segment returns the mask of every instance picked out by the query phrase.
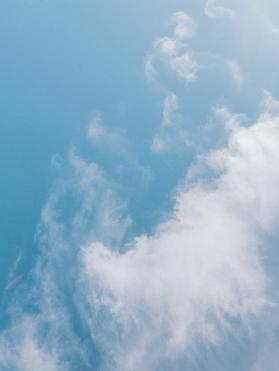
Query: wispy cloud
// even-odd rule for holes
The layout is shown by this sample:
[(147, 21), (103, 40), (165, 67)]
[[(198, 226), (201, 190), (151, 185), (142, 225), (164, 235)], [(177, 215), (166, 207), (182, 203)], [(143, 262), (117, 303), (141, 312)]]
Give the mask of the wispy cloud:
[(179, 109), (179, 105), (178, 98), (174, 93), (170, 93), (165, 99), (163, 113), (163, 120), (162, 125), (165, 126), (171, 126), (175, 123), (178, 109)]
[[(277, 226), (279, 202), (271, 191), (279, 187), (279, 174), (276, 170), (279, 157), (277, 142), (279, 138), (279, 116), (272, 116), (271, 121), (260, 120), (250, 127), (231, 126), (228, 147), (205, 155), (202, 165), (218, 172), (213, 182), (199, 179), (197, 184), (190, 186), (186, 183), (178, 191), (174, 213), (167, 222), (159, 225), (153, 236), (141, 236), (134, 241), (128, 252), (121, 254), (112, 251), (100, 242), (88, 246), (83, 251), (84, 281), (88, 283), (88, 302), (95, 314), (98, 306), (102, 317), (105, 307), (107, 322), (101, 328), (122, 332), (119, 340), (106, 338), (106, 330), (100, 329), (104, 343), (115, 362), (114, 369), (149, 370), (159, 369), (161, 362), (176, 355), (185, 355), (198, 341), (214, 345), (224, 331), (229, 331), (234, 326), (230, 319), (249, 320), (254, 316), (259, 316), (267, 303), (266, 290), (267, 278), (262, 265), (261, 252), (263, 237)], [(90, 290), (97, 285), (99, 289)]]
[(176, 151), (181, 148), (187, 148), (190, 144), (189, 136), (186, 129), (182, 124), (182, 118), (180, 112), (179, 100), (177, 96), (173, 93), (169, 93), (166, 97), (164, 103), (161, 125), (158, 132), (154, 136), (151, 146), (151, 151), (157, 154), (162, 154), (167, 153), (175, 148)]
[(39, 340), (41, 336), (38, 332), (40, 317), (36, 318), (33, 316), (25, 316), (21, 318), (22, 322), (17, 324), (11, 329), (0, 336), (0, 347), (1, 351), (0, 358), (0, 367), (2, 370), (31, 371), (41, 370), (44, 371), (56, 371), (64, 367), (65, 370), (69, 369), (66, 364), (58, 360), (58, 355), (49, 351), (45, 345)]
[[(228, 339), (228, 334), (262, 320), (262, 310), (270, 308), (267, 290), (269, 283), (262, 258), (263, 248), (267, 252), (266, 237), (278, 229), (279, 198), (276, 192), (279, 187), (278, 157), (279, 124), (278, 102), (265, 91), (262, 113), (255, 124), (242, 127), (226, 108), (217, 109), (216, 114), (227, 123), (228, 143), (226, 147), (204, 154), (199, 161), (200, 175), (185, 179), (177, 191), (173, 212), (165, 222), (158, 225), (153, 234), (136, 236), (128, 241), (124, 238), (131, 222), (125, 211), (125, 205), (118, 200), (115, 187), (108, 182), (96, 164), (87, 162), (72, 150), (69, 156), (70, 167), (67, 177), (55, 182), (42, 213), (42, 220), (38, 235), (41, 246), (41, 255), (34, 270), (32, 284), (27, 295), (23, 292), (26, 309), (12, 309), (12, 326), (0, 335), (0, 365), (3, 369), (56, 371), (73, 370), (75, 365), (84, 371), (100, 367), (105, 370), (162, 370), (166, 364), (175, 366), (182, 358), (184, 367), (199, 354), (194, 350), (203, 345), (218, 348), (224, 336)], [(173, 96), (167, 101), (164, 118), (169, 126), (176, 100)], [(101, 353), (102, 364), (96, 359), (97, 349)], [(70, 204), (74, 210), (67, 210)]]
[(152, 81), (156, 80), (158, 64), (161, 63), (166, 66), (178, 77), (187, 82), (194, 81), (197, 77), (199, 66), (196, 60), (195, 55), (189, 48), (187, 42), (190, 39), (194, 38), (196, 35), (196, 26), (194, 20), (187, 14), (183, 12), (178, 12), (173, 14), (174, 31), (172, 36), (165, 36), (158, 39), (154, 42), (152, 50), (148, 56), (145, 65), (145, 72), (147, 77)]
[(98, 112), (92, 119), (89, 125), (88, 132), (88, 138), (92, 140), (93, 142), (102, 140), (107, 134), (102, 123), (102, 119), (100, 114)]
[[(58, 156), (53, 157), (52, 165), (63, 174), (54, 181), (47, 201), (43, 208), (36, 238), (39, 246), (38, 259), (28, 282), (22, 282), (6, 313), (8, 320), (6, 328), (0, 328), (0, 369), (18, 371), (93, 371), (159, 371), (199, 369), (199, 363), (208, 349), (213, 362), (200, 369), (225, 371), (223, 364), (219, 365), (215, 354), (226, 343), (229, 352), (234, 346), (234, 338), (251, 338), (254, 346), (250, 351), (245, 371), (277, 371), (278, 329), (277, 297), (272, 294), (277, 290), (278, 272), (275, 279), (267, 264), (268, 259), (272, 259), (270, 239), (278, 235), (279, 205), (279, 102), (264, 89), (261, 111), (257, 120), (252, 125), (242, 124), (242, 116), (232, 113), (225, 105), (218, 105), (214, 110), (212, 120), (225, 125), (226, 144), (220, 148), (197, 154), (197, 159), (180, 183), (175, 192), (173, 208), (152, 233), (140, 235), (133, 233), (126, 188), (122, 190), (111, 174), (116, 170), (121, 171), (130, 187), (133, 172), (139, 175), (131, 186), (140, 192), (140, 179), (148, 182), (152, 176), (151, 172), (136, 159), (128, 136), (113, 126), (108, 126), (100, 113), (95, 114), (88, 125), (87, 138), (94, 150), (110, 155), (113, 165), (107, 173), (95, 162), (84, 158), (74, 146), (70, 151), (64, 165)], [(150, 148), (153, 153), (163, 154), (190, 144), (182, 113), (182, 99), (177, 90), (162, 82), (164, 72), (183, 82), (180, 86), (189, 87), (204, 71), (216, 66), (226, 70), (237, 87), (241, 88), (246, 80), (243, 74), (241, 61), (196, 50), (191, 44), (197, 36), (197, 26), (193, 18), (183, 12), (175, 12), (172, 17), (172, 33), (155, 40), (146, 61), (145, 70), (147, 79), (159, 82), (163, 92), (162, 117)], [(226, 1), (206, 0), (205, 12), (207, 17), (233, 19), (236, 11), (224, 5)], [(13, 285), (20, 259), (19, 255), (11, 271), (9, 284)], [(256, 338), (252, 330), (259, 327), (263, 336)], [(278, 30), (272, 23), (269, 31), (276, 35)], [(120, 158), (122, 162), (113, 167), (115, 158)], [(153, 206), (148, 204), (143, 206), (150, 212)], [(198, 98), (196, 110), (201, 109)]]
[(195, 59), (193, 53), (185, 53), (183, 54), (175, 57), (171, 59), (170, 64), (171, 69), (182, 79), (186, 81), (194, 81), (197, 77), (197, 73), (199, 68), (198, 64)]
[(133, 152), (131, 148), (131, 144), (128, 139), (127, 133), (111, 124), (107, 125), (100, 112), (94, 114), (89, 124), (87, 134), (87, 138), (94, 145), (95, 150), (102, 154), (108, 154), (112, 155), (114, 165), (113, 172), (119, 176), (131, 176), (132, 173), (137, 179), (138, 185), (140, 184), (144, 185), (152, 180), (152, 174), (151, 169), (140, 164)]
[(205, 13), (207, 17), (212, 18), (233, 18), (235, 15), (235, 11), (232, 9), (228, 7), (223, 6), (221, 1), (219, 0), (206, 0), (205, 7)]
[(243, 77), (239, 64), (236, 60), (229, 60), (226, 62), (230, 73), (231, 73), (232, 78), (237, 87), (240, 88), (242, 87), (244, 81)]
[(184, 12), (177, 12), (173, 14), (173, 20), (175, 24), (175, 28), (174, 32), (177, 38), (183, 39), (192, 38), (196, 36), (196, 25), (193, 19), (189, 15)]

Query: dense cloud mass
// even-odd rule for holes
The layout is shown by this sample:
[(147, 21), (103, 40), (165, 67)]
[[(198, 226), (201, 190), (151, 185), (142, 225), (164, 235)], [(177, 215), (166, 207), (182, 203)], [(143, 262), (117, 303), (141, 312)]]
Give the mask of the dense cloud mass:
[(85, 249), (83, 257), (85, 280), (91, 283), (93, 288), (98, 282), (98, 290), (91, 291), (89, 305), (104, 307), (109, 311), (109, 327), (114, 326), (122, 335), (117, 344), (111, 343), (116, 359), (117, 369), (156, 369), (157, 363), (161, 359), (186, 352), (200, 340), (213, 344), (218, 342), (219, 332), (223, 330), (230, 330), (230, 322), (234, 317), (243, 322), (260, 313), (269, 302), (265, 294), (267, 281), (262, 260), (264, 249), (263, 236), (267, 233), (271, 233), (277, 225), (279, 206), (279, 201), (273, 190), (279, 187), (279, 174), (276, 169), (279, 158), (279, 118), (270, 116), (266, 111), (255, 125), (244, 128), (236, 124), (230, 128), (227, 148), (209, 153), (205, 156), (203, 165), (208, 166), (218, 174), (210, 181), (198, 179), (197, 184), (189, 186), (187, 182), (179, 189), (173, 214), (168, 221), (159, 226), (153, 236), (142, 236), (136, 239), (125, 254), (115, 253), (100, 243), (95, 243)]

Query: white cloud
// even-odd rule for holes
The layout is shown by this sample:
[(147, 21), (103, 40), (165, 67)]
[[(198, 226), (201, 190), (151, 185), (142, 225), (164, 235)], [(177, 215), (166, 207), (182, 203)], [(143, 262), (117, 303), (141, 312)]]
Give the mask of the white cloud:
[[(261, 317), (262, 311), (270, 305), (266, 290), (271, 281), (264, 269), (263, 255), (269, 254), (265, 238), (278, 228), (279, 204), (279, 104), (268, 91), (264, 91), (263, 111), (254, 125), (242, 127), (238, 115), (233, 115), (224, 107), (216, 107), (215, 116), (225, 123), (228, 135), (228, 146), (203, 156), (198, 166), (211, 177), (187, 178), (177, 192), (174, 209), (166, 222), (159, 225), (153, 234), (135, 237), (127, 246), (124, 241), (132, 221), (122, 212), (125, 206), (120, 203), (97, 165), (85, 161), (72, 151), (69, 157), (71, 167), (69, 178), (55, 185), (42, 213), (41, 254), (32, 279), (35, 289), (29, 290), (23, 300), (36, 307), (35, 314), (24, 315), (19, 309), (14, 310), (12, 327), (0, 334), (0, 369), (20, 371), (65, 371), (81, 364), (92, 370), (90, 355), (95, 353), (94, 343), (98, 345), (109, 361), (102, 366), (103, 370), (161, 371), (165, 359), (195, 358), (202, 344), (217, 347), (230, 332), (245, 323), (245, 327)], [(199, 67), (196, 53), (189, 48), (188, 43), (196, 34), (195, 22), (186, 13), (178, 12), (172, 17), (175, 23), (173, 34), (156, 40), (146, 63), (146, 73), (149, 78), (155, 78), (158, 72), (157, 63), (162, 63), (184, 81), (189, 82), (197, 78)], [(179, 111), (180, 103), (176, 94), (167, 92), (164, 104), (160, 131), (155, 136), (151, 148), (155, 152), (161, 153), (178, 143), (172, 135), (176, 132), (184, 141), (187, 136), (180, 125)], [(123, 157), (131, 156), (121, 133), (106, 129), (100, 115), (93, 118), (88, 130), (88, 138), (95, 144), (101, 144), (110, 149), (113, 156), (121, 152)], [(265, 347), (253, 370), (277, 370), (278, 357)], [(218, 5), (217, 1), (207, 1), (206, 16), (213, 18), (234, 16), (233, 10)], [(243, 77), (239, 66), (235, 60), (222, 60), (227, 66), (237, 86), (242, 86)], [(73, 328), (75, 320), (77, 329), (86, 331), (84, 344)], [(61, 168), (60, 158), (54, 158), (53, 165)], [(272, 349), (278, 350), (278, 339), (273, 339)], [(64, 216), (62, 203), (68, 209)], [(74, 361), (71, 367), (66, 361)]]
[(167, 137), (161, 134), (156, 134), (153, 140), (150, 148), (152, 152), (157, 153), (163, 153), (167, 151), (169, 146), (169, 141)]
[(240, 67), (237, 61), (235, 60), (228, 60), (227, 63), (228, 68), (234, 82), (238, 88), (241, 88), (243, 84), (243, 78)]
[(157, 154), (162, 154), (169, 153), (170, 150), (184, 149), (190, 145), (189, 137), (187, 132), (185, 128), (184, 129), (181, 122), (182, 118), (180, 112), (179, 100), (177, 96), (173, 93), (169, 92), (165, 99), (163, 109), (162, 120), (161, 125), (158, 132), (154, 137), (151, 146), (151, 151)]
[(118, 340), (107, 337), (106, 330), (99, 329), (105, 345), (116, 362), (113, 370), (155, 370), (163, 359), (187, 354), (198, 340), (213, 345), (221, 335), (219, 330), (228, 331), (232, 325), (230, 318), (248, 322), (254, 316), (260, 315), (262, 309), (267, 303), (266, 292), (267, 278), (261, 261), (261, 248), (264, 234), (268, 233), (278, 225), (279, 207), (279, 198), (276, 192), (279, 188), (279, 173), (278, 169), (279, 153), (279, 116), (272, 116), (268, 121), (260, 121), (249, 127), (234, 126), (230, 133), (228, 147), (211, 153), (204, 158), (205, 164), (219, 174), (213, 182), (199, 180), (193, 187), (186, 183), (178, 192), (175, 209), (169, 220), (159, 226), (151, 237), (143, 236), (135, 239), (128, 252), (121, 254), (112, 251), (100, 243), (91, 244), (83, 251), (84, 280), (88, 285), (88, 303), (95, 310), (99, 306), (102, 314), (105, 308), (108, 312), (106, 316), (108, 323), (103, 323), (102, 329), (110, 328), (122, 334)]
[(244, 115), (234, 114), (233, 114), (229, 111), (227, 107), (223, 106), (217, 106), (214, 110), (214, 118), (221, 121), (225, 126), (226, 129), (230, 131), (235, 129), (240, 126), (242, 122), (245, 117)]
[(177, 37), (182, 39), (187, 38), (191, 38), (195, 36), (196, 34), (196, 27), (195, 23), (191, 17), (187, 14), (183, 12), (175, 12), (173, 16), (174, 21), (176, 25), (175, 28), (174, 32), (176, 36)]
[(44, 371), (59, 371), (63, 366), (66, 371), (68, 368), (66, 363), (59, 362), (55, 354), (45, 347), (45, 345), (40, 344), (39, 337), (36, 333), (38, 324), (38, 318), (27, 317), (22, 318), (22, 323), (13, 327), (8, 333), (5, 333), (0, 336), (0, 347), (1, 351), (0, 356), (0, 366), (1, 370), (30, 371), (35, 371), (39, 370)]
[(149, 81), (154, 83), (156, 80), (155, 78), (156, 74), (156, 70), (153, 63), (153, 56), (148, 56), (148, 57), (145, 63), (144, 68), (145, 75)]
[(165, 126), (172, 126), (176, 120), (176, 115), (179, 108), (178, 98), (174, 93), (170, 93), (165, 99), (163, 113), (163, 121), (162, 125)]
[[(161, 83), (163, 75), (167, 70), (173, 72), (176, 77), (188, 83), (196, 81), (201, 70), (209, 72), (213, 65), (218, 67), (224, 66), (229, 73), (235, 85), (240, 89), (244, 83), (244, 76), (239, 61), (235, 58), (230, 59), (212, 52), (197, 50), (190, 46), (189, 42), (195, 38), (196, 34), (196, 25), (193, 19), (187, 14), (183, 12), (176, 12), (173, 17), (176, 21), (173, 35), (169, 36), (164, 36), (156, 39), (146, 60), (145, 67), (145, 74), (149, 81)], [(214, 3), (209, 1), (206, 7), (208, 16), (228, 16), (233, 11), (228, 8), (219, 7)], [(162, 84), (163, 90), (167, 90)]]
[(173, 58), (170, 62), (170, 66), (172, 69), (177, 75), (177, 76), (186, 81), (192, 81), (196, 80), (199, 67), (198, 63), (197, 63), (193, 54), (191, 53), (187, 53), (180, 55)]
[(262, 110), (263, 114), (262, 112), (261, 119), (264, 120), (269, 120), (274, 116), (279, 115), (279, 102), (274, 98), (270, 92), (264, 89), (263, 91)]
[(167, 56), (171, 56), (176, 55), (181, 47), (181, 44), (174, 39), (173, 39), (169, 37), (162, 37), (155, 41), (153, 48), (156, 51)]
[(115, 125), (107, 125), (102, 118), (101, 114), (97, 113), (90, 122), (87, 133), (87, 137), (94, 146), (95, 151), (102, 155), (105, 153), (112, 155), (115, 161), (114, 174), (118, 173), (118, 176), (124, 176), (125, 173), (137, 177), (140, 184), (143, 185), (148, 183), (152, 178), (152, 173), (150, 168), (142, 166), (132, 154), (131, 143), (129, 143), (128, 137), (125, 132)]
[(207, 17), (212, 18), (232, 18), (235, 16), (235, 12), (231, 8), (222, 6), (223, 5), (219, 5), (220, 1), (218, 0), (206, 0), (205, 9), (205, 13)]
[(178, 12), (173, 14), (173, 18), (175, 25), (173, 36), (165, 36), (158, 39), (154, 42), (152, 50), (147, 59), (145, 65), (145, 71), (147, 78), (151, 81), (156, 81), (155, 77), (157, 76), (158, 65), (162, 64), (175, 73), (176, 76), (187, 82), (194, 81), (197, 77), (199, 66), (196, 60), (196, 57), (194, 52), (190, 50), (186, 42), (186, 41), (196, 36), (196, 28), (194, 20), (190, 16), (183, 12)]
[[(49, 199), (43, 208), (41, 219), (36, 238), (40, 247), (35, 268), (29, 278), (29, 284), (12, 301), (6, 316), (10, 315), (11, 322), (8, 328), (0, 333), (0, 369), (18, 371), (62, 371), (72, 370), (76, 367), (82, 369), (92, 369), (94, 362), (94, 345), (90, 339), (81, 337), (79, 333), (83, 328), (83, 319), (77, 309), (82, 299), (83, 286), (79, 286), (79, 277), (80, 263), (79, 254), (81, 245), (101, 238), (114, 247), (122, 243), (131, 223), (129, 216), (120, 216), (126, 204), (118, 202), (113, 189), (113, 185), (106, 180), (98, 166), (94, 163), (88, 163), (77, 154), (76, 150), (72, 149), (69, 155), (69, 166), (67, 173), (64, 177), (56, 179), (50, 191)], [(90, 328), (85, 330), (90, 333)]]
[[(249, 327), (269, 304), (267, 293), (268, 277), (263, 267), (262, 252), (268, 252), (264, 236), (277, 230), (279, 213), (279, 146), (279, 127), (278, 102), (265, 91), (264, 111), (257, 122), (249, 127), (240, 126), (236, 117), (220, 106), (215, 114), (228, 123), (228, 147), (210, 152), (201, 159), (200, 167), (209, 169), (211, 176), (184, 182), (177, 192), (174, 210), (166, 222), (160, 224), (151, 236), (138, 236), (126, 246), (121, 244), (131, 220), (124, 216), (123, 207), (118, 203), (110, 184), (105, 180), (98, 166), (85, 162), (73, 150), (69, 158), (72, 170), (68, 179), (56, 183), (42, 214), (42, 224), (39, 236), (42, 245), (41, 256), (35, 269), (33, 281), (36, 285), (28, 295), (39, 310), (35, 315), (22, 313), (14, 309), (13, 326), (0, 335), (0, 365), (1, 369), (56, 371), (71, 369), (72, 365), (64, 360), (76, 360), (90, 369), (95, 344), (101, 347), (106, 362), (102, 366), (103, 370), (148, 371), (161, 370), (165, 360), (189, 359), (197, 357), (195, 349), (203, 344), (218, 347), (223, 335), (235, 331), (238, 323)], [(82, 343), (72, 327), (72, 308), (77, 312), (75, 319), (87, 330), (86, 343)], [(79, 205), (73, 214), (64, 218), (61, 202), (69, 202), (69, 196), (71, 203)], [(65, 289), (70, 291), (71, 309)]]
[[(196, 53), (190, 50), (186, 42), (196, 36), (196, 25), (192, 17), (183, 12), (177, 12), (173, 14), (172, 19), (175, 26), (172, 36), (166, 36), (158, 38), (153, 44), (153, 48), (146, 61), (145, 66), (145, 74), (149, 81), (156, 82), (160, 80), (159, 71), (167, 69), (180, 79), (188, 83), (195, 81), (197, 79), (200, 66), (196, 59)], [(189, 136), (186, 130), (182, 126), (180, 121), (178, 97), (174, 93), (170, 93), (163, 85), (163, 90), (166, 95), (164, 105), (162, 122), (158, 132), (155, 134), (150, 148), (152, 152), (159, 154), (168, 153), (171, 148), (175, 147), (178, 149), (189, 147), (190, 143)]]
[(94, 115), (89, 124), (87, 134), (88, 139), (96, 146), (94, 147), (99, 149), (109, 151), (113, 153), (118, 156), (123, 157), (123, 158), (127, 156), (127, 152), (128, 142), (124, 132), (114, 126), (110, 125), (110, 126), (106, 124), (102, 117), (100, 113)]
[(98, 114), (94, 116), (90, 123), (88, 130), (88, 138), (92, 140), (93, 141), (98, 141), (103, 138), (104, 138), (106, 134), (102, 121), (100, 114)]

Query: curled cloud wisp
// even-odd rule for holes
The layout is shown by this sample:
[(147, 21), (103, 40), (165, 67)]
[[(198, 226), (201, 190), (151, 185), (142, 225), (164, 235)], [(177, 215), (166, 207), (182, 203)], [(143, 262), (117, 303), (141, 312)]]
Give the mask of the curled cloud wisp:
[(185, 127), (183, 127), (182, 122), (180, 102), (177, 96), (173, 93), (169, 93), (166, 97), (164, 103), (163, 109), (162, 120), (159, 130), (154, 137), (150, 148), (153, 153), (160, 154), (166, 154), (171, 151), (184, 150), (190, 146), (190, 141), (188, 133)]
[(210, 18), (230, 18), (228, 19), (234, 18), (235, 14), (235, 11), (232, 9), (221, 4), (221, 1), (215, 0), (206, 0), (205, 5), (205, 15)]
[[(165, 94), (165, 101), (163, 111), (163, 118), (161, 126), (158, 131), (154, 136), (151, 146), (151, 152), (158, 154), (165, 154), (176, 148), (180, 150), (176, 153), (184, 153), (186, 148), (189, 147), (192, 141), (189, 131), (181, 125), (182, 121), (180, 117), (179, 121), (173, 114), (179, 111), (178, 105), (180, 98), (178, 93), (173, 89), (168, 89), (172, 78), (179, 80), (186, 84), (190, 94), (190, 87), (197, 82), (201, 76), (212, 74), (223, 69), (225, 79), (229, 75), (230, 79), (239, 90), (244, 86), (245, 78), (241, 65), (237, 59), (233, 59), (219, 55), (215, 53), (200, 50), (194, 46), (194, 42), (197, 36), (200, 38), (206, 35), (197, 35), (197, 27), (194, 19), (184, 12), (177, 12), (172, 15), (173, 33), (167, 36), (163, 36), (155, 40), (145, 63), (145, 73), (148, 81), (158, 84), (159, 88)], [(169, 111), (168, 115), (172, 114), (173, 118), (166, 118), (166, 112), (167, 108)], [(167, 84), (163, 83), (165, 76), (167, 79)], [(166, 125), (167, 122), (171, 123), (171, 125)]]
[(195, 53), (191, 52), (188, 46), (188, 40), (190, 40), (196, 36), (196, 26), (194, 20), (187, 14), (183, 12), (178, 12), (173, 14), (174, 28), (172, 36), (165, 36), (157, 39), (154, 43), (151, 51), (147, 58), (145, 66), (145, 71), (147, 78), (151, 81), (157, 81), (158, 69), (160, 65), (165, 66), (175, 75), (186, 82), (194, 81), (197, 77), (199, 66), (195, 58)]

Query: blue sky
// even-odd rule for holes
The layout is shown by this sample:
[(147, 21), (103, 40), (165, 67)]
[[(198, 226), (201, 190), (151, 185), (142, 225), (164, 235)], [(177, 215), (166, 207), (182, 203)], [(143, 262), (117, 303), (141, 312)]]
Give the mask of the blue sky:
[(95, 1), (17, 0), (0, 4), (1, 85), (0, 166), (0, 243), (1, 247), (0, 274), (0, 370), (69, 370), (176, 371), (211, 370), (275, 371), (278, 358), (277, 267), (278, 219), (279, 101), (278, 74), (279, 6), (275, 0), (237, 1), (222, 0), (113, 2)]

